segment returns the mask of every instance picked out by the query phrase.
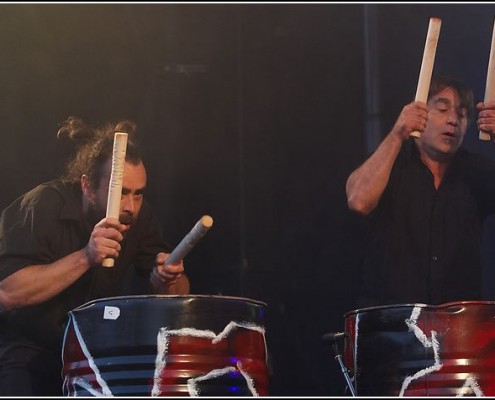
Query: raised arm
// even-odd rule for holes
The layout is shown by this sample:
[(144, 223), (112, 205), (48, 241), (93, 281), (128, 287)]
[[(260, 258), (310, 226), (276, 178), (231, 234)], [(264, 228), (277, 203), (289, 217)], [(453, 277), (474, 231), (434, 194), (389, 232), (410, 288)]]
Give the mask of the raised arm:
[(393, 165), (404, 141), (409, 138), (411, 132), (416, 131), (422, 132), (425, 128), (428, 115), (426, 105), (421, 102), (413, 102), (403, 107), (399, 116), (392, 129), (375, 151), (363, 164), (351, 173), (346, 182), (346, 191), (348, 206), (351, 210), (355, 211), (361, 214), (366, 215), (373, 211), (377, 205), (387, 185)]

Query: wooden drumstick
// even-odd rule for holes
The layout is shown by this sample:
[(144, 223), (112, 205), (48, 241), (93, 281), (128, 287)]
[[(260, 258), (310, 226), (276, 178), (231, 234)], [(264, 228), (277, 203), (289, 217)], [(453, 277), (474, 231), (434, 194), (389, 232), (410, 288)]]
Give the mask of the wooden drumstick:
[[(114, 136), (112, 159), (112, 165), (107, 202), (106, 217), (111, 217), (119, 219), (121, 198), (122, 194), (122, 185), (124, 169), (128, 134), (123, 132), (116, 132)], [(102, 261), (102, 266), (107, 267), (114, 267), (114, 258), (107, 258)]]
[(189, 252), (196, 244), (206, 233), (210, 229), (213, 224), (213, 220), (211, 216), (204, 215), (194, 226), (191, 230), (174, 249), (167, 258), (165, 262), (166, 265), (174, 264), (178, 264)]
[[(436, 49), (439, 37), (441, 25), (441, 18), (430, 18), (426, 41), (423, 56), (415, 99), (415, 101), (419, 101), (427, 103), (428, 95), (431, 79), (435, 57)], [(409, 136), (420, 138), (420, 131), (412, 131)]]
[[(488, 66), (486, 80), (486, 84), (484, 102), (489, 102), (495, 100), (495, 38), (495, 20), (494, 22), (491, 46)], [(491, 136), (489, 132), (479, 131), (479, 139), (487, 141), (491, 139)]]

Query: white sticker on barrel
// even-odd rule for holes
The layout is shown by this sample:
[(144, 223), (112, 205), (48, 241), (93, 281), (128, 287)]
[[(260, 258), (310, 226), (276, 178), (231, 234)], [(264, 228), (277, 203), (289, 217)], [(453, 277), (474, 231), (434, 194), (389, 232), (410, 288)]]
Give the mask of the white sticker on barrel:
[(120, 310), (118, 307), (112, 306), (105, 306), (104, 309), (103, 319), (107, 319), (114, 320), (118, 319), (120, 315)]

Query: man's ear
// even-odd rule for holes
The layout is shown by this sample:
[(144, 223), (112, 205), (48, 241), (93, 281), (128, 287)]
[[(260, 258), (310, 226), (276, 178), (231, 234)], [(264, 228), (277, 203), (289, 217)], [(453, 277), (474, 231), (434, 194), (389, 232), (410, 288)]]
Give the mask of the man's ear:
[(94, 198), (94, 194), (93, 194), (89, 180), (86, 174), (83, 174), (81, 177), (81, 187), (83, 195), (84, 196), (89, 200), (92, 201)]

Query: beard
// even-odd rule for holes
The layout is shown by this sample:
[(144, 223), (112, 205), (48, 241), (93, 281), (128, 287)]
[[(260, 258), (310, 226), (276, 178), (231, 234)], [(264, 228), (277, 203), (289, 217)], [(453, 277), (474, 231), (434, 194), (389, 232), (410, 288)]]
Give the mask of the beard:
[[(106, 211), (107, 210), (90, 203), (87, 213), (87, 217), (89, 224), (93, 227), (99, 222), (106, 216)], [(135, 221), (135, 216), (130, 213), (124, 212), (119, 215), (119, 223), (126, 225), (133, 225)]]
[(129, 213), (121, 213), (119, 216), (119, 220), (121, 224), (128, 225), (133, 225), (135, 221), (135, 218), (133, 214)]

